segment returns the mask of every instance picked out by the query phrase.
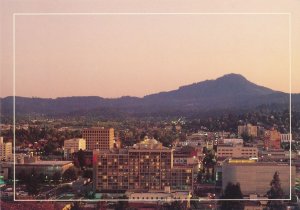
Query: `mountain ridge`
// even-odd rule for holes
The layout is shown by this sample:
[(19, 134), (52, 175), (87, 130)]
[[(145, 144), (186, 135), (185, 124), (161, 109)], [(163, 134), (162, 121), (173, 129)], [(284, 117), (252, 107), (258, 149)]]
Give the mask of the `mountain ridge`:
[[(249, 81), (243, 76), (239, 74), (228, 74), (213, 80), (207, 80), (187, 85), (181, 86), (178, 89), (146, 95), (142, 97), (124, 96), (117, 98), (105, 98), (98, 96), (77, 96), (50, 98), (33, 98), (16, 96), (16, 114), (30, 114), (34, 113), (41, 114), (52, 114), (85, 113), (93, 112), (100, 109), (100, 113), (105, 111), (123, 114), (146, 114), (166, 112), (183, 113), (211, 111), (225, 109), (248, 109), (267, 104), (278, 104), (288, 108), (289, 102), (289, 94), (280, 91), (276, 91), (266, 87), (258, 85)], [(1, 115), (11, 114), (13, 105), (13, 97), (9, 96), (4, 98), (0, 98), (1, 106)], [(300, 107), (300, 94), (292, 94), (293, 103), (296, 107)]]

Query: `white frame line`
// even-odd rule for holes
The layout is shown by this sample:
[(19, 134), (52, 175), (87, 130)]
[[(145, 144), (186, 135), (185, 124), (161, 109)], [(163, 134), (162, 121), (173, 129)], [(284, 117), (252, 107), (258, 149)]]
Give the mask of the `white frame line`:
[(57, 200), (49, 199), (38, 199), (32, 200), (16, 199), (16, 184), (15, 163), (16, 159), (15, 154), (15, 122), (16, 124), (15, 115), (15, 104), (16, 88), (15, 86), (16, 82), (15, 78), (16, 74), (15, 72), (16, 68), (15, 60), (16, 62), (16, 49), (15, 51), (16, 43), (16, 36), (15, 32), (16, 20), (16, 16), (42, 16), (65, 15), (71, 16), (74, 15), (86, 15), (84, 16), (93, 15), (114, 15), (118, 16), (123, 15), (182, 15), (289, 15), (289, 47), (288, 51), (289, 57), (289, 91), (290, 89), (289, 98), (289, 110), (290, 120), (289, 118), (290, 126), (290, 188), (290, 199), (169, 199), (172, 201), (210, 201), (212, 202), (217, 201), (269, 201), (276, 200), (285, 201), (289, 201), (292, 199), (291, 178), (292, 180), (291, 169), (291, 140), (292, 142), (291, 135), (292, 131), (291, 126), (291, 103), (292, 99), (291, 95), (292, 87), (292, 64), (291, 25), (291, 13), (268, 13), (270, 12), (262, 13), (216, 13), (212, 12), (206, 13), (147, 13), (130, 13), (126, 12), (124, 13), (13, 13), (13, 127), (14, 163), (14, 185), (14, 201), (29, 202), (36, 201), (41, 202), (45, 201), (46, 202), (89, 202), (112, 201), (116, 202), (121, 201), (140, 202), (144, 201), (148, 202), (152, 202), (169, 201), (166, 199), (153, 199), (155, 200), (143, 199), (138, 200), (132, 199), (92, 199), (68, 199)]

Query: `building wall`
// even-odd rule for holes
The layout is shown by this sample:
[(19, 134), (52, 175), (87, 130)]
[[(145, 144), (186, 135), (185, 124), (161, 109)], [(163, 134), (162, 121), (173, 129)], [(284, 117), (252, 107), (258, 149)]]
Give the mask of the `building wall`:
[(66, 140), (64, 142), (64, 150), (68, 151), (72, 151), (72, 153), (77, 152), (81, 149), (81, 150), (85, 150), (86, 148), (86, 140), (82, 138), (76, 138), (72, 139)]
[(3, 162), (1, 163), (0, 164), (0, 176), (3, 176), (4, 181), (5, 180), (9, 179), (10, 175), (11, 175), (12, 167), (14, 165), (10, 164), (9, 165)]
[(97, 190), (139, 190), (156, 191), (163, 190), (167, 186), (171, 186), (171, 190), (188, 190), (186, 189), (192, 190), (193, 182), (193, 167), (183, 167), (179, 168), (173, 167), (173, 154), (171, 149), (164, 150), (154, 149), (149, 150), (145, 149), (129, 149), (127, 152), (122, 154), (118, 153), (111, 153), (94, 155), (98, 162), (94, 164), (95, 178), (94, 182)]
[(96, 149), (103, 150), (108, 150), (113, 148), (114, 146), (114, 129), (112, 128), (107, 129), (99, 127), (100, 128), (96, 127), (97, 128), (92, 128), (84, 129), (82, 135), (85, 140), (86, 138), (86, 146), (87, 150), (92, 150)]
[(238, 126), (238, 136), (241, 137), (243, 133), (245, 133), (250, 136), (255, 137), (259, 136), (258, 135), (258, 127), (256, 126), (250, 125), (252, 124), (246, 124), (248, 125), (244, 125)]
[(128, 195), (129, 199), (134, 200), (142, 200), (140, 201), (146, 200), (150, 201), (152, 200), (156, 202), (158, 201), (156, 200), (172, 201), (172, 199), (184, 199), (186, 200), (191, 198), (191, 194), (186, 192), (173, 192), (175, 193), (167, 192), (153, 192), (155, 193), (147, 192), (140, 192), (136, 193), (128, 193)]
[(3, 139), (1, 136), (0, 143), (0, 160), (11, 161), (13, 160), (12, 151), (12, 143), (10, 142), (5, 143), (4, 144)]
[(285, 142), (289, 143), (292, 139), (292, 134), (280, 134), (280, 138), (282, 143)]
[[(286, 195), (289, 195), (290, 189), (290, 168), (289, 164), (282, 165), (274, 163), (270, 163), (264, 164), (265, 163), (258, 164), (254, 163), (244, 164), (229, 164), (227, 163), (222, 166), (222, 188), (224, 191), (229, 181), (230, 182), (235, 184), (236, 183), (240, 183), (241, 190), (243, 195), (256, 194), (261, 195), (259, 196), (264, 196), (270, 188), (270, 183), (276, 171), (278, 171), (282, 189)], [(295, 166), (292, 166), (292, 189), (295, 185)]]
[(243, 139), (239, 139), (233, 138), (235, 139), (222, 139), (221, 138), (220, 143), (227, 144), (234, 144), (232, 145), (239, 144), (243, 144)]
[(281, 136), (280, 132), (279, 132), (276, 130), (267, 130), (265, 133), (264, 143), (265, 149), (281, 149)]
[(97, 173), (95, 174), (96, 176), (96, 188), (102, 190), (127, 190), (128, 188), (129, 173), (128, 160), (128, 155), (126, 154), (100, 154), (95, 158), (98, 158), (98, 163), (96, 163), (97, 167), (96, 169)]
[(172, 162), (173, 161), (172, 156), (173, 155), (172, 150), (151, 150), (153, 151), (145, 150), (129, 150), (129, 189), (139, 189), (158, 190), (162, 189), (166, 186), (170, 186), (170, 172), (173, 165)]
[(241, 158), (239, 157), (250, 158), (250, 157), (257, 158), (258, 156), (258, 149), (255, 147), (246, 147), (237, 145), (235, 146), (222, 146), (218, 145), (217, 148), (217, 157), (224, 157)]
[(267, 159), (279, 160), (281, 159), (285, 160), (294, 159), (296, 158), (296, 153), (294, 152), (286, 151), (282, 149), (283, 150), (271, 150), (261, 151), (260, 153), (260, 157)]
[(187, 168), (189, 167), (181, 168), (177, 168), (175, 167), (171, 169), (171, 189), (174, 190), (188, 190), (186, 191), (193, 189), (193, 168)]

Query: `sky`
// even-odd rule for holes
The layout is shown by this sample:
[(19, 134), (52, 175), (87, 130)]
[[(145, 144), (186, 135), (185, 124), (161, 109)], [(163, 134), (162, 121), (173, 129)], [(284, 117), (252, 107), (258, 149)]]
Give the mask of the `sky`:
[[(243, 75), (252, 82), (276, 90), (288, 92), (290, 87), (289, 77), (291, 60), (292, 80), (292, 93), (300, 93), (300, 0), (219, 1), (215, 0), (200, 1), (156, 0), (152, 1), (128, 0), (119, 1), (39, 0), (0, 0), (1, 46), (0, 50), (1, 66), (0, 88), (1, 97), (13, 95), (13, 29), (15, 33), (15, 90), (17, 96), (52, 98), (68, 96), (100, 96), (110, 98), (125, 96), (142, 96), (163, 91), (174, 90), (181, 86), (210, 79), (215, 79), (225, 74), (236, 73)], [(45, 13), (105, 13), (107, 14), (67, 15), (59, 14), (45, 15)], [(27, 13), (15, 16), (15, 28), (13, 28), (13, 13)], [(244, 14), (246, 13), (290, 13), (286, 14)], [(132, 14), (116, 14), (118, 13), (134, 13)], [(226, 14), (210, 14), (212, 13), (228, 13)], [(289, 23), (289, 16), (291, 20), (291, 29)]]

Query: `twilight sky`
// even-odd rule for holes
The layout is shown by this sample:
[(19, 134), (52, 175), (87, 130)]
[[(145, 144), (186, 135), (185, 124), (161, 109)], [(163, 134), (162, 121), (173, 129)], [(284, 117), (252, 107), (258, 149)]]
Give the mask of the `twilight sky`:
[[(180, 15), (144, 14), (140, 15), (17, 15), (15, 33), (16, 37), (16, 95), (23, 96), (51, 97), (92, 95), (106, 97), (117, 97), (125, 95), (140, 96), (158, 92), (176, 89), (180, 86), (209, 79), (214, 79), (228, 73), (240, 73), (253, 82), (277, 90), (289, 92), (289, 16), (284, 14), (218, 15)], [(0, 0), (1, 46), (1, 71), (0, 84), (1, 98), (12, 94), (12, 13), (17, 12), (71, 12), (118, 13), (122, 12), (143, 13), (151, 12), (182, 13), (205, 13), (209, 12), (236, 13), (251, 12), (291, 13), (292, 27), (292, 92), (300, 92), (300, 0), (236, 1), (170, 1), (140, 1), (136, 0), (114, 1), (45, 0), (41, 1), (35, 0)]]

